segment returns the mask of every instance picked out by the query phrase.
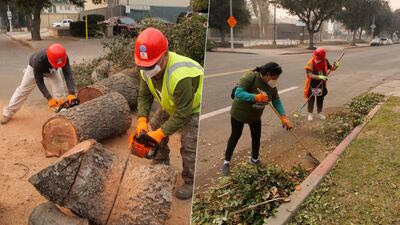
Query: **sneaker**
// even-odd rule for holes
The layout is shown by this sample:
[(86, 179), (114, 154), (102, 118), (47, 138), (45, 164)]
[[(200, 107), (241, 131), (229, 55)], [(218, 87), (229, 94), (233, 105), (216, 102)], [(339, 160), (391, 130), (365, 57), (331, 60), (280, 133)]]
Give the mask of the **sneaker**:
[(4, 124), (8, 123), (11, 119), (11, 117), (6, 117), (8, 116), (3, 115), (0, 121), (0, 124), (4, 125)]
[(230, 172), (230, 167), (229, 163), (224, 163), (222, 167), (222, 175), (224, 176), (228, 176)]
[(256, 165), (260, 165), (261, 164), (261, 160), (257, 159), (255, 161), (252, 157), (250, 160), (250, 163)]
[(184, 184), (176, 190), (175, 195), (178, 199), (183, 200), (187, 200), (191, 198), (193, 193), (193, 185), (191, 184)]
[(312, 113), (309, 113), (308, 116), (308, 121), (312, 121), (313, 120), (313, 116)]
[(319, 119), (324, 120), (326, 119), (326, 115), (325, 117), (322, 113), (318, 113), (318, 115)]

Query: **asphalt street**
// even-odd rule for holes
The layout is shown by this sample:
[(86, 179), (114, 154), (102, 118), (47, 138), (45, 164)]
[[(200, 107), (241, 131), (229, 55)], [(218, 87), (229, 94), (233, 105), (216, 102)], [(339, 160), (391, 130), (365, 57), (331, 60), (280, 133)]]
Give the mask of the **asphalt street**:
[[(261, 50), (249, 50), (257, 54), (207, 52), (205, 63), (205, 75), (202, 108), (202, 117), (200, 123), (196, 176), (196, 186), (201, 186), (209, 182), (209, 178), (216, 177), (215, 172), (222, 164), (226, 143), (230, 133), (230, 115), (227, 109), (231, 104), (230, 94), (232, 89), (239, 80), (244, 70), (252, 69), (271, 61), (279, 63), (284, 69), (278, 83), (278, 90), (285, 91), (280, 96), (288, 114), (294, 112), (303, 102), (303, 88), (305, 77), (304, 67), (311, 54), (280, 55), (279, 51)], [(389, 79), (400, 78), (400, 45), (345, 49), (345, 55), (342, 60), (340, 69), (332, 75), (328, 82), (328, 94), (325, 101), (325, 108), (340, 107), (352, 98), (376, 86), (384, 80)], [(270, 109), (266, 109), (263, 116), (262, 140), (266, 140), (280, 129), (280, 123)], [(243, 135), (236, 148), (235, 152), (249, 150), (251, 141), (249, 130), (246, 126)], [(327, 52), (328, 59), (332, 62), (339, 56), (342, 50), (336, 50)], [(304, 116), (306, 110), (302, 110)]]

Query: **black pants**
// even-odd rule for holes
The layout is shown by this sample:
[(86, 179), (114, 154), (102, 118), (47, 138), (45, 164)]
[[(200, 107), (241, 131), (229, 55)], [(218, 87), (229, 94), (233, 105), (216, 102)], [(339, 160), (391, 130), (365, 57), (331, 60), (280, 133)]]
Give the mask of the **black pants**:
[[(312, 113), (314, 109), (314, 104), (316, 98), (317, 112), (317, 113), (321, 113), (323, 109), (324, 97), (325, 97), (327, 93), (327, 89), (325, 88), (324, 87), (322, 92), (323, 92), (321, 96), (315, 96), (315, 95), (310, 98), (308, 104), (308, 112), (311, 113)], [(313, 93), (311, 87), (308, 93), (308, 97), (310, 97), (312, 93)]]
[[(243, 130), (244, 124), (244, 123), (238, 121), (231, 117), (231, 129), (232, 127), (231, 135), (228, 141), (227, 148), (225, 154), (225, 159), (226, 161), (230, 161), (232, 157), (233, 153), (234, 150), (241, 136)], [(261, 120), (258, 121), (253, 123), (249, 123), (250, 131), (251, 129), (252, 147), (252, 158), (254, 159), (258, 159), (260, 146), (261, 130)]]

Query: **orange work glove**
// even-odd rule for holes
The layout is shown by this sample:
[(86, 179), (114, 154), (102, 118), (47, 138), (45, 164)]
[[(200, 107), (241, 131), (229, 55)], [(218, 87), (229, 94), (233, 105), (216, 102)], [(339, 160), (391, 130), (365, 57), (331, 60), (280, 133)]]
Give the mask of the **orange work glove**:
[(255, 101), (261, 103), (265, 103), (269, 101), (269, 100), (268, 96), (265, 95), (261, 93), (257, 94), (255, 96)]
[(138, 135), (139, 134), (143, 131), (148, 132), (148, 121), (146, 117), (139, 117), (137, 121), (137, 123), (136, 130), (134, 135)]
[(281, 117), (282, 127), (284, 127), (285, 129), (285, 126), (287, 130), (289, 130), (293, 128), (290, 122), (285, 115), (281, 115), (280, 119)]
[(159, 143), (163, 140), (162, 139), (166, 137), (166, 136), (162, 130), (161, 128), (157, 129), (156, 131), (151, 131), (146, 134), (149, 136)]
[(69, 105), (72, 105), (77, 104), (78, 100), (76, 96), (71, 94), (69, 94), (66, 99), (67, 100)]
[(52, 99), (49, 99), (48, 104), (50, 108), (57, 107), (58, 105), (57, 99), (56, 101), (54, 98), (50, 98)]
[(146, 154), (148, 154), (151, 149), (150, 147), (146, 147), (146, 146), (135, 141), (133, 141), (133, 144), (131, 146), (132, 153), (137, 156), (141, 158), (144, 158)]

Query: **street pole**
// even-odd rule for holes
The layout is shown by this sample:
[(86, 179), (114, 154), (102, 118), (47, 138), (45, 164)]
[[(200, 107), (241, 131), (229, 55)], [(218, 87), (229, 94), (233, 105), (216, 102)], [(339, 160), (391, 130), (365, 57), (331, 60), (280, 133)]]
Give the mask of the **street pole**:
[(85, 28), (86, 40), (88, 40), (88, 15), (86, 15), (85, 18)]
[(8, 7), (7, 14), (10, 26), (10, 32), (12, 32), (12, 15), (10, 10), (9, 5), (6, 6)]
[(375, 16), (373, 16), (373, 22), (371, 26), (371, 40), (375, 39), (374, 38), (374, 35), (373, 37), (374, 33), (374, 29), (376, 28), (375, 21)]
[(278, 44), (276, 42), (276, 35), (277, 31), (276, 26), (276, 4), (277, 4), (275, 0), (274, 5), (274, 34), (273, 32), (274, 36), (273, 45), (274, 45)]
[[(234, 49), (233, 34), (233, 29), (231, 26), (230, 30), (231, 36), (231, 49), (233, 50)], [(232, 0), (230, 0), (230, 16), (234, 16), (231, 14), (233, 14), (232, 9)]]

